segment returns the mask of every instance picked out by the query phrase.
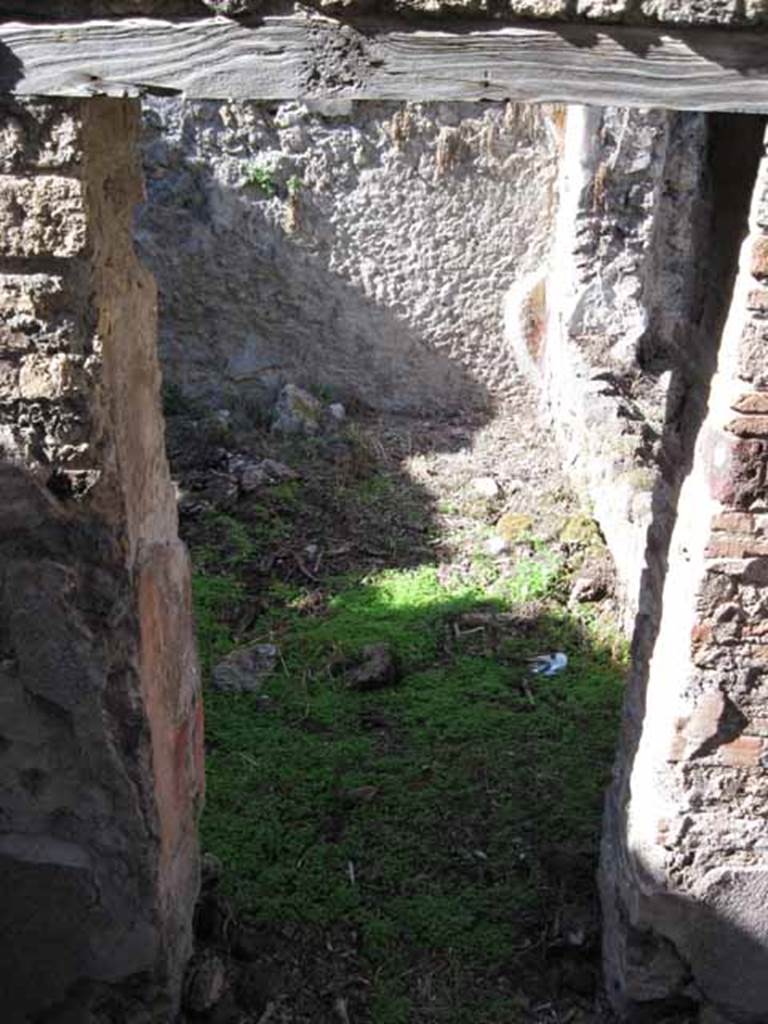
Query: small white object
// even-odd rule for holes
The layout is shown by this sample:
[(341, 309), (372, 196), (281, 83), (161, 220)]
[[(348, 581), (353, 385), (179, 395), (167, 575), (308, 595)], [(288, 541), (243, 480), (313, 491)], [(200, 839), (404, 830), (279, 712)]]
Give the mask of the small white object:
[(508, 551), (509, 549), (509, 544), (502, 536), (494, 535), (485, 542), (485, 549), (488, 554), (492, 556), (498, 556)]
[(341, 403), (334, 403), (328, 406), (328, 411), (332, 418), (339, 422), (343, 421), (346, 416), (346, 411), (344, 405)]
[(474, 478), (471, 482), (472, 490), (480, 497), (491, 499), (498, 497), (500, 492), (499, 485), (493, 477), (486, 476)]
[(544, 655), (531, 659), (531, 673), (546, 676), (552, 676), (564, 670), (568, 664), (568, 659), (566, 654), (562, 652), (554, 652), (556, 653)]

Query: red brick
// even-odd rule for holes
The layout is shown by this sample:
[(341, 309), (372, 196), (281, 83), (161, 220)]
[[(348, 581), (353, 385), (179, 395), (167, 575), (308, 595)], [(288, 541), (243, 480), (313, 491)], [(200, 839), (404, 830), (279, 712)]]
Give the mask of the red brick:
[(745, 639), (755, 638), (761, 638), (768, 637), (768, 620), (764, 620), (759, 622), (742, 626), (742, 634)]
[(742, 735), (731, 742), (722, 745), (718, 750), (718, 760), (723, 764), (730, 767), (751, 767), (759, 765), (763, 748), (764, 741), (759, 737), (755, 736)]
[(711, 540), (705, 551), (705, 557), (712, 559), (727, 558), (743, 558), (768, 556), (768, 540), (745, 537), (724, 537), (726, 538)]
[(765, 471), (768, 460), (768, 445), (762, 440), (739, 438), (721, 434), (713, 434), (709, 441), (711, 447), (710, 464), (710, 484), (712, 495), (724, 504), (736, 510), (750, 508), (754, 502), (765, 498)]
[(709, 624), (703, 623), (698, 623), (691, 629), (691, 642), (696, 645), (710, 641), (712, 637), (712, 628)]
[(768, 415), (748, 415), (750, 416), (739, 417), (733, 420), (728, 424), (726, 429), (730, 432), (740, 437), (764, 437), (768, 436)]
[(713, 532), (746, 533), (751, 534), (754, 528), (754, 517), (747, 513), (727, 511), (714, 516), (712, 520), (712, 524), (711, 528)]
[(759, 391), (755, 392), (750, 392), (742, 395), (732, 403), (731, 407), (734, 411), (745, 414), (768, 414), (768, 392), (764, 391)]

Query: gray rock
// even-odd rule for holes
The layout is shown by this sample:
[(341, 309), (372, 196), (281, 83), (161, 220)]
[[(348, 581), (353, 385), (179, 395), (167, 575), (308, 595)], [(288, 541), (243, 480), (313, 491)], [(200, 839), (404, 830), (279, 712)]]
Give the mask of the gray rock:
[(242, 453), (238, 453), (229, 457), (228, 464), (229, 471), (237, 482), (241, 491), (246, 494), (254, 492), (264, 487), (285, 481), (297, 479), (299, 475), (288, 466), (275, 460), (269, 459), (254, 459)]
[(474, 494), (481, 498), (492, 499), (497, 498), (500, 494), (500, 487), (496, 480), (492, 477), (488, 476), (474, 478), (471, 482), (471, 487)]
[(315, 435), (321, 431), (323, 407), (319, 400), (306, 391), (293, 384), (288, 384), (283, 388), (277, 400), (271, 429), (276, 433), (290, 435)]
[(206, 473), (202, 489), (190, 493), (184, 492), (180, 500), (186, 514), (189, 505), (202, 503), (204, 508), (211, 505), (226, 510), (233, 508), (237, 501), (239, 493), (237, 480), (228, 473), (213, 470)]
[(186, 1009), (194, 1013), (205, 1013), (211, 1010), (221, 999), (227, 987), (226, 967), (222, 959), (210, 951), (206, 951), (190, 963), (185, 984), (185, 996), (184, 1001)]
[(391, 647), (385, 643), (378, 643), (365, 646), (361, 650), (345, 673), (346, 684), (350, 689), (365, 691), (380, 689), (390, 685), (394, 685), (399, 680), (400, 674), (397, 657)]
[(201, 888), (212, 888), (216, 886), (220, 880), (223, 873), (223, 865), (219, 857), (209, 852), (202, 854), (200, 867), (201, 873)]
[(572, 586), (569, 598), (569, 604), (596, 602), (605, 597), (608, 591), (608, 584), (603, 576), (590, 574), (577, 577)]
[(212, 675), (212, 686), (216, 691), (228, 693), (259, 693), (265, 680), (274, 670), (279, 652), (275, 644), (254, 644), (234, 651), (215, 666)]
[(486, 540), (484, 547), (485, 551), (490, 555), (496, 557), (506, 553), (510, 550), (510, 544), (505, 538), (495, 535)]

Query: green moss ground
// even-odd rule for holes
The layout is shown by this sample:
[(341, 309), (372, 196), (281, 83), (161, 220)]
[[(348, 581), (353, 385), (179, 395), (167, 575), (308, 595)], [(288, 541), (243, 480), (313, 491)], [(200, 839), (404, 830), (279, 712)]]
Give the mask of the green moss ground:
[[(542, 1020), (587, 1021), (596, 968), (595, 932), (563, 970), (561, 917), (574, 908), (594, 917), (594, 875), (602, 799), (613, 757), (624, 666), (622, 646), (591, 612), (568, 610), (565, 600), (573, 551), (528, 537), (526, 555), (505, 568), (481, 551), (487, 525), (468, 523), (469, 544), (452, 563), (429, 552), (440, 525), (424, 498), (398, 474), (375, 473), (360, 480), (317, 479), (307, 470), (303, 481), (282, 485), (231, 512), (208, 512), (188, 533), (195, 567), (194, 592), (201, 657), (206, 681), (215, 662), (239, 643), (274, 641), (281, 651), (278, 669), (260, 695), (215, 694), (206, 686), (208, 795), (202, 823), (203, 846), (224, 864), (223, 888), (238, 912), (268, 929), (289, 933), (300, 961), (286, 1021), (338, 1021), (331, 996), (344, 995), (354, 1024), (510, 1024)], [(391, 643), (403, 667), (401, 683), (374, 693), (352, 692), (330, 668), (340, 657), (378, 640)], [(309, 579), (289, 557), (310, 539), (329, 549), (350, 535), (353, 549), (392, 552), (391, 566), (352, 553), (342, 567)], [(553, 678), (531, 677), (526, 658), (554, 649), (568, 652), (569, 668)], [(555, 1006), (572, 981), (584, 997), (558, 1016), (537, 1016), (536, 1005)], [(514, 612), (516, 619), (476, 626), (473, 613)], [(263, 561), (277, 549), (283, 562)]]
[[(583, 887), (584, 879), (564, 879), (551, 869), (559, 850), (592, 851), (614, 745), (621, 672), (608, 650), (555, 606), (540, 616), (526, 635), (505, 637), (491, 650), (483, 650), (475, 634), (457, 640), (450, 628), (456, 614), (488, 605), (484, 591), (468, 586), (445, 591), (432, 566), (333, 580), (327, 606), (320, 616), (302, 614), (301, 595), (279, 587), (274, 611), (262, 618), (255, 633), (280, 644), (283, 668), (266, 686), (269, 705), (252, 696), (207, 695), (208, 797), (202, 832), (205, 847), (219, 856), (226, 867), (226, 886), (238, 905), (271, 922), (305, 922), (324, 927), (343, 922), (354, 927), (372, 979), (370, 1019), (377, 1024), (412, 1020), (411, 968), (425, 957), (459, 961), (462, 974), (496, 976), (528, 950), (552, 920), (567, 883)], [(332, 657), (374, 641), (389, 641), (405, 667), (402, 684), (370, 695), (351, 692), (327, 670)], [(229, 647), (226, 628), (216, 624), (216, 608), (239, 592), (232, 578), (200, 575), (196, 583), (204, 662), (209, 663)], [(519, 684), (527, 674), (526, 657), (555, 648), (568, 650), (570, 663), (565, 674), (532, 682), (533, 704)], [(486, 995), (471, 998), (449, 1019), (470, 1022), (498, 1020), (498, 998), (491, 985)], [(496, 599), (498, 608), (515, 608), (512, 600)]]

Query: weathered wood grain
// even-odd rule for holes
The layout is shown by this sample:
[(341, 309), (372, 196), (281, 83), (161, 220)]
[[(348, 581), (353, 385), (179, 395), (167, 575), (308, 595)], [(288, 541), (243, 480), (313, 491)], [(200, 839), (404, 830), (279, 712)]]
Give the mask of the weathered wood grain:
[(674, 34), (639, 28), (555, 24), (491, 27), (487, 24), (450, 30), (408, 30), (404, 27), (358, 21), (354, 27), (319, 16), (268, 17), (255, 28), (217, 17), (176, 23), (151, 19), (133, 19), (62, 25), (0, 24), (0, 89), (23, 95), (135, 95), (144, 92), (178, 92), (190, 98), (282, 99), (327, 96), (361, 99), (444, 100), (503, 99), (653, 106), (699, 110), (727, 110), (768, 113), (768, 36), (757, 32), (682, 30)]

